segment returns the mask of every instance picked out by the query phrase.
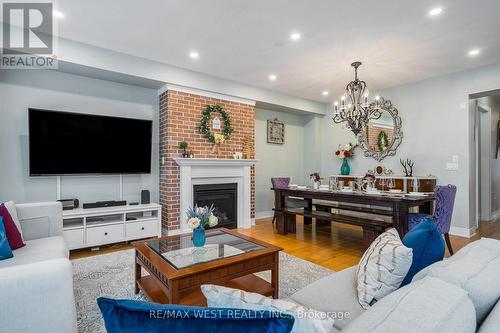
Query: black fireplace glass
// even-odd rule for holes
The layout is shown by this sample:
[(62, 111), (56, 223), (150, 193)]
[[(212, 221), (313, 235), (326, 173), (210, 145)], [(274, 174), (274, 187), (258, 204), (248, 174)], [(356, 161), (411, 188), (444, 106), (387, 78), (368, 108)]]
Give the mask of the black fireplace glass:
[(209, 206), (213, 205), (215, 208), (214, 215), (218, 217), (219, 222), (216, 227), (223, 227), (232, 229), (237, 227), (237, 183), (226, 183), (222, 184), (213, 184), (193, 185), (193, 201), (195, 205), (203, 207), (204, 206)]

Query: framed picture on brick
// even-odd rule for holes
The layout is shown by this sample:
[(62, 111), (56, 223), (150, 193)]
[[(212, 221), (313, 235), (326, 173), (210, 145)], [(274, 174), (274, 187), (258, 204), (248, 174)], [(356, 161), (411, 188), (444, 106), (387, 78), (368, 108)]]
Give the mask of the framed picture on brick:
[(267, 123), (267, 141), (268, 143), (277, 144), (284, 144), (285, 132), (285, 128), (284, 123), (275, 118), (274, 120), (268, 120)]

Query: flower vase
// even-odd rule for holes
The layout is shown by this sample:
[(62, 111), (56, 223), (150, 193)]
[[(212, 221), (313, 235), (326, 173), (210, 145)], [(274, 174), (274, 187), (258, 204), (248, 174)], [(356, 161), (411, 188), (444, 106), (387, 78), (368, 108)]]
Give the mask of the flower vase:
[(341, 175), (349, 175), (350, 173), (350, 167), (348, 163), (348, 159), (346, 158), (344, 158), (343, 161), (340, 171), (341, 171)]
[(197, 247), (203, 247), (205, 244), (206, 240), (205, 229), (202, 227), (198, 227), (193, 230), (193, 234), (192, 241), (194, 246)]
[(318, 181), (313, 181), (313, 188), (314, 190), (318, 190), (320, 185), (320, 182)]

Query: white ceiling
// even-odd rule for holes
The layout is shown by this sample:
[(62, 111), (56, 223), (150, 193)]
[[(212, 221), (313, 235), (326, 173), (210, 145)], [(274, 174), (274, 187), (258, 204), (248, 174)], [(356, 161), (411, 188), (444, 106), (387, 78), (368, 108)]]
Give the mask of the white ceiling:
[[(352, 1), (320, 0), (150, 0), (146, 1), (128, 0), (58, 0), (58, 6), (65, 16), (59, 23), (59, 33), (62, 37), (113, 50), (301, 97), (324, 102), (332, 100), (342, 93), (346, 83), (352, 79), (351, 62), (355, 60), (363, 61), (359, 76), (366, 81), (371, 92), (388, 87), (489, 64), (500, 62), (500, 0), (374, 0)], [(428, 17), (428, 11), (435, 6), (443, 6), (444, 12), (438, 17)], [(467, 57), (467, 51), (475, 47), (481, 48), (481, 54), (474, 58)], [(299, 31), (303, 37), (297, 42), (291, 41), (289, 37), (292, 31)], [(199, 51), (200, 58), (194, 61), (188, 55), (191, 50)], [(273, 72), (279, 78), (272, 83), (267, 77)], [(332, 92), (326, 98), (320, 94), (325, 90)]]

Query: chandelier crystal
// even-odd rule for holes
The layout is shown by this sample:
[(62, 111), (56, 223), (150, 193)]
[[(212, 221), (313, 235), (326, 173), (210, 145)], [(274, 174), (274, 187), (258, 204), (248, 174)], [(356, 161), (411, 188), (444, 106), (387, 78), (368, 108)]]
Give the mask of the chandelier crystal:
[[(336, 124), (344, 123), (357, 136), (360, 132), (366, 128), (369, 120), (374, 119), (379, 119), (381, 116), (380, 108), (383, 103), (383, 99), (379, 96), (376, 96), (374, 101), (370, 104), (368, 100), (369, 94), (367, 87), (366, 82), (358, 79), (358, 68), (363, 63), (356, 61), (350, 65), (354, 67), (355, 75), (354, 80), (347, 84), (345, 93), (341, 98), (340, 105), (338, 101), (334, 101), (334, 111), (333, 122)], [(348, 97), (350, 99), (346, 101)]]

